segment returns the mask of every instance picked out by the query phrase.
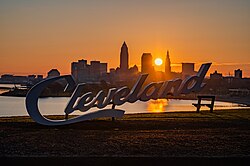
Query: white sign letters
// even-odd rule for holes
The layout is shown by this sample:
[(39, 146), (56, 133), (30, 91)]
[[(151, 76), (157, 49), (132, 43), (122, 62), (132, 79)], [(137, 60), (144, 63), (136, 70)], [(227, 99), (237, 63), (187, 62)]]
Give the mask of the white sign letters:
[[(142, 86), (146, 79), (148, 75), (144, 74), (139, 77), (137, 81), (134, 85), (132, 89), (130, 89), (126, 86), (118, 89), (116, 88), (112, 88), (108, 90), (108, 94), (106, 96), (103, 90), (99, 91), (95, 96), (91, 91), (82, 95), (81, 93), (83, 89), (86, 84), (82, 83), (77, 85), (71, 75), (68, 75), (51, 78), (40, 82), (30, 89), (27, 95), (26, 100), (26, 105), (27, 111), (32, 119), (38, 123), (44, 125), (48, 125), (52, 126), (59, 125), (64, 125), (92, 119), (96, 118), (107, 117), (123, 117), (125, 110), (115, 109), (114, 106), (118, 106), (123, 104), (127, 102), (133, 103), (139, 100), (142, 101), (147, 101), (151, 99), (166, 98), (170, 95), (176, 96), (180, 94), (187, 94), (193, 92), (198, 92), (206, 85), (202, 82), (207, 72), (211, 65), (211, 63), (206, 63), (201, 66), (197, 74), (189, 77), (183, 80), (178, 78), (179, 79), (170, 80), (163, 82), (153, 82), (143, 87)], [(77, 110), (84, 112), (95, 106), (101, 110), (89, 113), (73, 118), (62, 120), (52, 120), (48, 119), (41, 114), (38, 107), (38, 99), (43, 90), (51, 83), (60, 79), (65, 79), (68, 83), (65, 90), (74, 90), (74, 91), (64, 111), (66, 115), (67, 115)], [(112, 104), (112, 109), (104, 109), (108, 104)]]

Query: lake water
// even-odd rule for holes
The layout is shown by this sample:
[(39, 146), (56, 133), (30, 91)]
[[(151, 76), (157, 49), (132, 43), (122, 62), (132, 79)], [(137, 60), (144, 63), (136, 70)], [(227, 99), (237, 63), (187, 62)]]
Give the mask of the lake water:
[[(191, 103), (197, 103), (197, 100), (184, 100), (168, 99), (170, 100), (162, 99), (157, 100), (152, 100), (145, 102), (138, 101), (132, 104), (130, 103), (126, 103), (122, 106), (118, 106), (115, 108), (121, 109), (126, 111), (125, 114), (144, 113), (153, 113), (166, 112), (189, 111), (194, 111), (197, 109)], [(28, 115), (25, 105), (25, 97), (10, 97), (0, 96), (0, 117), (13, 116), (19, 116)], [(43, 98), (39, 99), (39, 109), (43, 115), (64, 115), (64, 109), (70, 98), (68, 97), (50, 97), (48, 98)], [(237, 109), (250, 108), (250, 107), (243, 107), (242, 105), (234, 104), (235, 103), (220, 102), (216, 101), (215, 104), (214, 110)], [(76, 111), (71, 114), (75, 115), (79, 115), (84, 114), (80, 111)], [(201, 110), (210, 110), (206, 107), (202, 107)], [(88, 111), (93, 111), (97, 110), (97, 108), (93, 108)], [(202, 103), (209, 102), (210, 101), (205, 101)], [(111, 108), (111, 105), (106, 107)]]

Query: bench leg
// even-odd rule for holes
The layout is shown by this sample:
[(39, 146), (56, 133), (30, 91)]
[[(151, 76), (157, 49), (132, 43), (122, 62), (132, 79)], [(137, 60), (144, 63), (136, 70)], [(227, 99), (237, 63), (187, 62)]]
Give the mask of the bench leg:
[(214, 102), (215, 99), (213, 98), (211, 102), (210, 112), (212, 113), (213, 112)]
[(201, 102), (201, 98), (198, 99), (198, 100), (196, 113), (197, 112), (201, 111), (200, 110), (201, 105), (200, 107)]
[(199, 112), (200, 111), (200, 107), (202, 106), (198, 105), (197, 104), (197, 108), (196, 112)]

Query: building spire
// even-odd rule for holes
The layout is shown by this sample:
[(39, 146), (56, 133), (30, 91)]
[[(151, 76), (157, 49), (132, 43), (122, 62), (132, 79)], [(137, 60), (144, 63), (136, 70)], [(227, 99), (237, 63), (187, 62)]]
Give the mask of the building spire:
[(125, 41), (124, 42), (121, 48), (120, 57), (120, 68), (122, 72), (124, 72), (128, 71), (129, 66), (128, 61), (129, 61), (128, 48)]
[(171, 63), (169, 54), (169, 50), (167, 50), (167, 53), (165, 61), (165, 73), (168, 79), (169, 78), (171, 77)]
[(126, 42), (124, 41), (125, 42), (122, 44), (127, 46)]

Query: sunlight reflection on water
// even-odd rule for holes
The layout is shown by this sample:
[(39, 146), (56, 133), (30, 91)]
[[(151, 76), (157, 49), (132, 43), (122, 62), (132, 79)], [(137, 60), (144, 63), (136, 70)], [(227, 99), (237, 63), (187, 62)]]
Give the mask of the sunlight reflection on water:
[(148, 113), (149, 112), (156, 113), (165, 112), (166, 108), (168, 105), (168, 100), (164, 99), (159, 99), (155, 100), (152, 100), (148, 101), (147, 106)]

